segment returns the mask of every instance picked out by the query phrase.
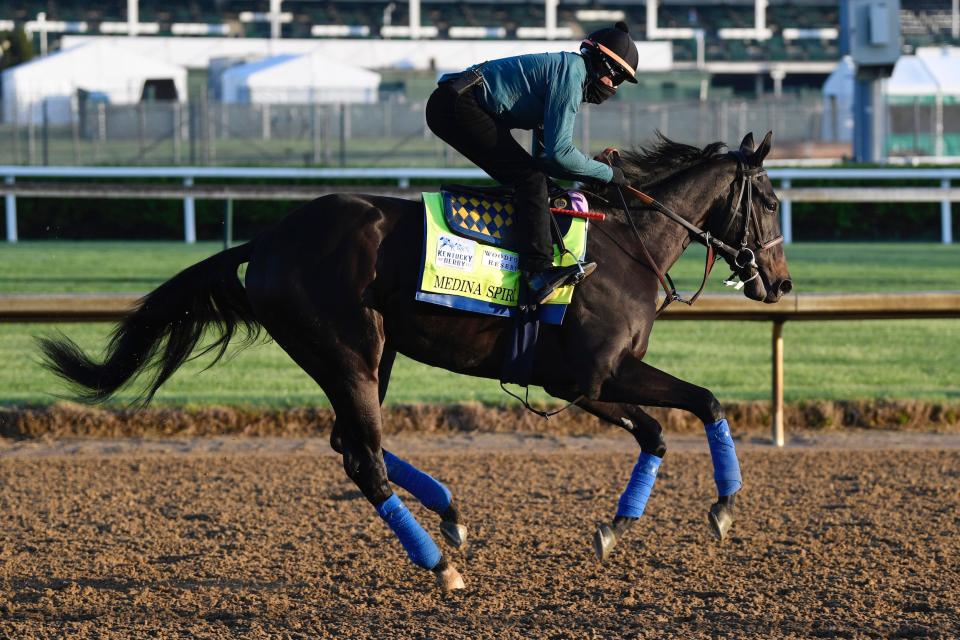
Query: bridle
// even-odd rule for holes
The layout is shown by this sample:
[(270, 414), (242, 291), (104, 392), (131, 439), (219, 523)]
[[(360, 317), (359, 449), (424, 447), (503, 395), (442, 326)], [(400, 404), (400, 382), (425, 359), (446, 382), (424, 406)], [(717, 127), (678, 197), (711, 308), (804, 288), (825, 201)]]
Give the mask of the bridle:
[[(739, 194), (727, 213), (721, 233), (724, 237), (728, 237), (739, 218), (738, 214), (745, 197), (746, 205), (742, 215), (742, 225), (740, 246), (736, 255), (731, 258), (732, 262), (733, 272), (724, 284), (739, 290), (748, 282), (759, 277), (759, 268), (756, 263), (756, 254), (780, 244), (784, 241), (782, 233), (768, 240), (762, 240), (762, 231), (759, 219), (753, 214), (752, 196), (756, 181), (768, 174), (762, 166), (752, 167), (748, 166), (745, 153), (739, 149), (727, 153), (738, 161), (737, 178), (740, 182)], [(756, 246), (751, 249), (747, 243), (752, 229)], [(754, 274), (747, 279), (743, 278), (750, 269)], [(732, 277), (740, 277), (740, 282), (734, 281)]]
[[(724, 283), (739, 289), (760, 275), (755, 255), (783, 242), (782, 234), (768, 240), (761, 239), (762, 232), (759, 220), (753, 215), (752, 196), (757, 181), (766, 175), (766, 170), (761, 166), (750, 166), (743, 151), (735, 150), (727, 153), (738, 162), (734, 190), (739, 182), (739, 194), (734, 198), (725, 214), (720, 235), (726, 237), (735, 227), (740, 226), (740, 246), (736, 249), (710, 232), (691, 223), (654, 198), (631, 186), (624, 187), (645, 205), (663, 214), (686, 229), (692, 239), (705, 246), (707, 250), (703, 278), (697, 291), (688, 299), (683, 298), (677, 290), (669, 273), (661, 269), (645, 245), (634, 220), (622, 188), (617, 184), (617, 191), (626, 216), (637, 239), (645, 260), (658, 277), (666, 296), (657, 313), (658, 317), (670, 303), (677, 301), (691, 306), (702, 293), (717, 256), (722, 254), (731, 266), (732, 274)], [(607, 149), (598, 158), (612, 165), (611, 158), (620, 154), (616, 149)], [(753, 231), (753, 247), (751, 247), (751, 231)], [(745, 199), (746, 209), (740, 212)]]

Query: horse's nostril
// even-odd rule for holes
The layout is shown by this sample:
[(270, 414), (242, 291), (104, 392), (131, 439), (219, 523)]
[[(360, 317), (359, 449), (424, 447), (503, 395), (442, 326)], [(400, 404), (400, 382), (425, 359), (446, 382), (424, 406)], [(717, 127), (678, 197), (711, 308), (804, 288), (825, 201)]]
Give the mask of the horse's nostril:
[(789, 294), (792, 290), (792, 281), (788, 279), (780, 280), (779, 286), (779, 290), (781, 294)]

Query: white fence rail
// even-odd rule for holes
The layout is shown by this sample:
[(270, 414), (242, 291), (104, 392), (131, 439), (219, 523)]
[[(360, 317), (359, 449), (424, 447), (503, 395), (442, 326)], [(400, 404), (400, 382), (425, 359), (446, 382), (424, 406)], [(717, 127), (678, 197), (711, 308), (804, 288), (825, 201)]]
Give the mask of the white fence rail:
[[(184, 241), (195, 242), (195, 199), (227, 200), (226, 212), (231, 210), (230, 201), (246, 199), (307, 199), (341, 189), (336, 182), (346, 180), (396, 181), (395, 192), (416, 195), (410, 186), (412, 180), (432, 182), (485, 179), (487, 175), (478, 169), (453, 168), (299, 168), (129, 167), (64, 167), (0, 166), (5, 204), (6, 236), (8, 243), (18, 240), (16, 204), (17, 196), (41, 197), (152, 198), (183, 199)], [(780, 195), (783, 234), (787, 243), (793, 241), (792, 202), (939, 202), (941, 215), (941, 242), (952, 244), (952, 202), (960, 201), (960, 187), (952, 186), (953, 181), (960, 181), (960, 168), (770, 168), (768, 172)], [(929, 181), (932, 185), (920, 187), (887, 185), (822, 187), (793, 186), (795, 182), (811, 180), (878, 183), (907, 180)], [(57, 180), (114, 179), (127, 181), (134, 180), (178, 179), (183, 185), (138, 184), (131, 181), (113, 185), (96, 183), (63, 185), (56, 182), (18, 183), (22, 179)], [(269, 185), (213, 184), (211, 180), (309, 180), (324, 181), (323, 185)]]

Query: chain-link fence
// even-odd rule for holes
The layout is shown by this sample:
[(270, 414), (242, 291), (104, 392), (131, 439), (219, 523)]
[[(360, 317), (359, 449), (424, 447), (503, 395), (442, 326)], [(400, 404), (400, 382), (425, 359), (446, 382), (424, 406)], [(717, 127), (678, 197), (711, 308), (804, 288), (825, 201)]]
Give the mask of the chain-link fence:
[[(43, 105), (33, 105), (24, 121), (0, 124), (0, 164), (61, 165), (194, 165), (379, 166), (464, 166), (470, 164), (434, 136), (425, 126), (423, 102), (338, 105), (241, 105), (206, 102), (148, 103), (124, 106), (95, 103), (72, 107), (66, 117), (49, 118)], [(656, 129), (675, 140), (701, 145), (718, 139), (734, 145), (748, 130), (760, 134), (773, 129), (778, 143), (818, 141), (823, 111), (820, 100), (771, 99), (657, 103), (615, 102), (601, 106), (585, 105), (576, 121), (575, 143), (586, 151), (597, 151), (608, 146), (627, 148), (648, 142)], [(522, 144), (529, 145), (529, 132), (516, 132)]]

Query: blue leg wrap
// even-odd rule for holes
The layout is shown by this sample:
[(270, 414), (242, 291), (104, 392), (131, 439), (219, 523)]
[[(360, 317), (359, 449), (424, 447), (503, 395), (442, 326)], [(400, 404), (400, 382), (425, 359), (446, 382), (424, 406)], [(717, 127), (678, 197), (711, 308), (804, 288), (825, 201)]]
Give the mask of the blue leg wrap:
[(428, 569), (432, 569), (442, 560), (442, 555), (437, 545), (417, 521), (397, 495), (393, 495), (377, 507), (378, 513), (393, 531), (401, 543), (411, 561), (418, 566)]
[(726, 419), (709, 424), (704, 424), (714, 467), (714, 475), (719, 497), (732, 495), (742, 487), (742, 478), (733, 440)]
[(383, 457), (389, 480), (410, 493), (427, 508), (439, 514), (443, 513), (451, 506), (451, 492), (441, 483), (428, 474), (421, 471), (409, 463), (383, 449)]
[(662, 458), (644, 452), (640, 454), (637, 462), (633, 469), (628, 485), (620, 497), (618, 504), (617, 517), (639, 518), (643, 513), (655, 482)]

